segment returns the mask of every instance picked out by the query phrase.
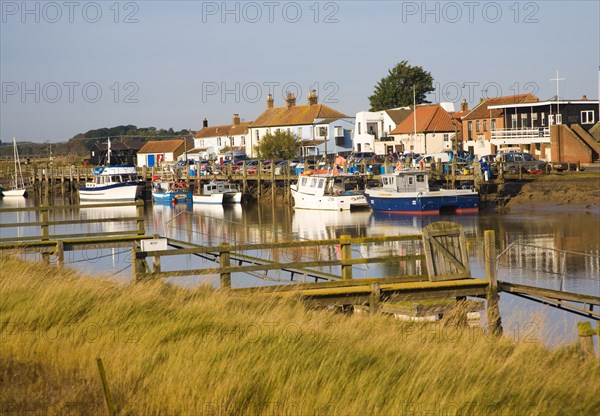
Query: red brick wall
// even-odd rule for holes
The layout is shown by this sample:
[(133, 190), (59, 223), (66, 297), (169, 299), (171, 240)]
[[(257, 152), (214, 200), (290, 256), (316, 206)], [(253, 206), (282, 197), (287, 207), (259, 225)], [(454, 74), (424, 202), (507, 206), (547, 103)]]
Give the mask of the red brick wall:
[(555, 162), (571, 162), (592, 163), (592, 151), (567, 125), (554, 125), (550, 127), (551, 153), (551, 160)]

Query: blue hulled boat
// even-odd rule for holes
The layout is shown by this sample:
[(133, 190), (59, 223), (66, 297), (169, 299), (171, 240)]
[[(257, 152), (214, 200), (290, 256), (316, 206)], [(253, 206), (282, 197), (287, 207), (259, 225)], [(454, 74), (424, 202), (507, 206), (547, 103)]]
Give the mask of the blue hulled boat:
[(473, 189), (430, 189), (428, 172), (419, 170), (403, 170), (392, 173), (381, 175), (379, 187), (365, 189), (365, 196), (373, 211), (403, 214), (437, 214), (441, 212), (470, 213), (477, 213), (479, 209), (479, 193)]

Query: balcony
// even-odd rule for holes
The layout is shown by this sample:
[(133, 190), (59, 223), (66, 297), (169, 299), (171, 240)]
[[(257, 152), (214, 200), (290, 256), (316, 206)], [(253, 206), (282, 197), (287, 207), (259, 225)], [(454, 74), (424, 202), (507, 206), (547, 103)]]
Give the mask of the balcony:
[(520, 128), (498, 129), (491, 131), (491, 140), (494, 144), (494, 141), (501, 141), (501, 144), (518, 144), (541, 143), (550, 143), (550, 129), (547, 127), (535, 127), (531, 128)]

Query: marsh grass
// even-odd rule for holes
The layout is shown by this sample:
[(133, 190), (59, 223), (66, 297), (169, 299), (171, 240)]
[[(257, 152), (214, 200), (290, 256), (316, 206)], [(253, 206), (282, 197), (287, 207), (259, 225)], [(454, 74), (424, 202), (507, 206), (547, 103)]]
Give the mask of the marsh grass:
[(5, 258), (0, 261), (0, 316), (1, 334), (0, 409), (6, 414), (106, 414), (95, 357), (102, 358), (118, 414), (260, 415), (383, 415), (426, 414), (443, 415), (600, 414), (598, 375), (600, 368), (597, 358), (582, 363), (573, 347), (550, 351), (538, 344), (515, 343), (508, 339), (494, 340), (478, 329), (464, 329), (452, 326), (407, 324), (381, 316), (351, 315), (308, 309), (296, 300), (276, 301), (262, 297), (219, 292), (203, 286), (190, 290), (157, 283), (129, 286), (106, 279), (92, 279), (67, 270)]

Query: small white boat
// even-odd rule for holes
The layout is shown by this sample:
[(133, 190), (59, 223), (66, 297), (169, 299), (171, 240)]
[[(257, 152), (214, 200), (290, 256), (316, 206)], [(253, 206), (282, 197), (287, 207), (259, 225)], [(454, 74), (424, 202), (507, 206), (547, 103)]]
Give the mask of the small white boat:
[(138, 179), (137, 171), (133, 165), (120, 165), (110, 166), (110, 161), (111, 151), (109, 138), (108, 143), (108, 149), (107, 166), (94, 168), (94, 177), (92, 182), (87, 182), (83, 187), (79, 188), (79, 196), (81, 201), (126, 201), (141, 198), (145, 183)]
[(225, 203), (240, 204), (242, 200), (242, 193), (240, 190), (238, 185), (224, 181), (211, 181), (208, 183), (203, 185), (201, 194), (194, 194), (192, 197), (193, 203), (202, 204), (221, 204)]
[(17, 146), (15, 137), (13, 139), (13, 144), (14, 148), (13, 150), (15, 169), (15, 175), (14, 184), (11, 189), (4, 189), (0, 192), (3, 196), (10, 197), (22, 197), (26, 196), (26, 189), (24, 183)]
[(354, 175), (346, 175), (342, 174), (336, 175), (324, 175), (317, 174), (313, 175), (300, 176), (297, 183), (291, 185), (291, 190), (294, 201), (294, 208), (301, 209), (328, 210), (339, 211), (363, 208), (368, 208), (368, 203), (360, 187), (358, 178)]
[(192, 192), (187, 183), (173, 180), (171, 179), (157, 179), (159, 178), (153, 180), (152, 191), (152, 199), (156, 202), (188, 202), (192, 200)]

